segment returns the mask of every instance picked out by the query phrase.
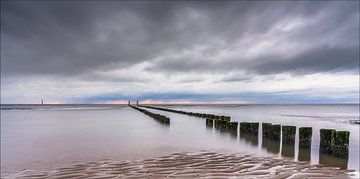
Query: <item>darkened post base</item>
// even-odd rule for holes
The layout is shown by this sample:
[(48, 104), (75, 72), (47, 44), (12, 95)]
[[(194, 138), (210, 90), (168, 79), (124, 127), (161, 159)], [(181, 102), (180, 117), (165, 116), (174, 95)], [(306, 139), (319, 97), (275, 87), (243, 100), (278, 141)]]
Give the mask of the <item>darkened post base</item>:
[(258, 144), (258, 137), (256, 136), (250, 135), (246, 133), (241, 133), (240, 138), (240, 140), (244, 140), (250, 144), (254, 146), (257, 146)]
[(263, 138), (262, 143), (262, 148), (264, 148), (269, 152), (273, 153), (274, 154), (278, 154), (280, 150), (280, 141), (277, 141), (271, 140), (267, 138)]
[(244, 122), (240, 122), (240, 132), (243, 133), (250, 135), (256, 136), (258, 135), (258, 131), (259, 123), (254, 123)]

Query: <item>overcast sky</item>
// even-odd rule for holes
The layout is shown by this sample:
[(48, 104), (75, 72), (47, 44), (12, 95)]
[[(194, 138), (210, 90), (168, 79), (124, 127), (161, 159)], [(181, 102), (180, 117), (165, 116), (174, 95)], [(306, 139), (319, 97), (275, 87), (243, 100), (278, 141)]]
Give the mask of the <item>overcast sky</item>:
[(140, 1), (132, 2), (97, 1), (61, 2), (40, 1), (34, 2), (19, 1), (7, 2), (1, 1), (1, 103), (39, 103), (42, 98), (49, 103), (110, 103), (121, 102), (128, 99), (163, 102), (212, 102), (247, 103), (359, 103), (359, 1), (314, 1), (292, 2), (288, 1), (256, 2), (241, 1), (215, 2), (144, 2)]

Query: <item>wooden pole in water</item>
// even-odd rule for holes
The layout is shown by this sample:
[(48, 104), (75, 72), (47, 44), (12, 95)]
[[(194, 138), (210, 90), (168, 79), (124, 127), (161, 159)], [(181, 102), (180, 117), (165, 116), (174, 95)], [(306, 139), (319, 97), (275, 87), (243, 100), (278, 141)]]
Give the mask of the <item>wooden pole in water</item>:
[(294, 126), (282, 126), (282, 143), (285, 144), (293, 144), (295, 143), (295, 139), (296, 127)]
[(310, 127), (300, 127), (299, 130), (299, 146), (302, 148), (308, 149), (311, 148), (312, 131), (312, 128)]
[(299, 145), (298, 160), (301, 161), (309, 161), (311, 158), (311, 151), (312, 133), (312, 128), (310, 127), (300, 127), (299, 130)]

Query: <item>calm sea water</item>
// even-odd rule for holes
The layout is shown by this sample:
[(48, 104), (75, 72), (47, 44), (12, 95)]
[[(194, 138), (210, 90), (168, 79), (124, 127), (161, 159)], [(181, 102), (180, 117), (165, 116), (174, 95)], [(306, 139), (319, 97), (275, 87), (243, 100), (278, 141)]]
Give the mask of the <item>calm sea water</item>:
[[(278, 143), (261, 139), (261, 135), (257, 137), (242, 135), (232, 135), (218, 131), (210, 127), (206, 127), (204, 119), (155, 110), (148, 110), (158, 113), (163, 114), (171, 118), (170, 126), (163, 125), (145, 115), (126, 106), (120, 105), (51, 105), (47, 106), (31, 105), (2, 105), (1, 116), (1, 174), (5, 175), (26, 169), (45, 170), (74, 163), (108, 159), (115, 160), (133, 160), (159, 156), (179, 152), (190, 152), (204, 150), (228, 153), (238, 153), (290, 158), (294, 160), (307, 160), (312, 164), (336, 165), (345, 168), (359, 170), (359, 125), (352, 125), (350, 121), (359, 119), (359, 105), (254, 105), (168, 106), (164, 107), (187, 111), (210, 113), (221, 115), (230, 115), (233, 121), (258, 122), (267, 122), (285, 125), (291, 125), (299, 127), (313, 127), (312, 146), (308, 156), (298, 156), (304, 151), (299, 151), (297, 142), (294, 146), (283, 146)], [(333, 128), (337, 130), (343, 130), (350, 131), (350, 140), (349, 159), (342, 159), (326, 155), (319, 155), (319, 132), (320, 128)], [(293, 154), (287, 155), (287, 151), (294, 150)]]

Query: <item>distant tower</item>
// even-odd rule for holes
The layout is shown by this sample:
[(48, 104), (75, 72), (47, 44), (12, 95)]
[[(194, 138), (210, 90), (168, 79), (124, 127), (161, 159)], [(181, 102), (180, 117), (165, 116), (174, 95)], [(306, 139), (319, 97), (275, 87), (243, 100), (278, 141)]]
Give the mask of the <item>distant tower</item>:
[(130, 106), (130, 100), (128, 100), (128, 106)]
[(41, 102), (42, 106), (44, 103), (44, 101), (42, 99)]
[(136, 100), (136, 105), (139, 106), (139, 102), (137, 101)]

